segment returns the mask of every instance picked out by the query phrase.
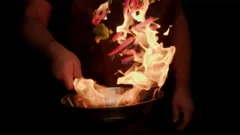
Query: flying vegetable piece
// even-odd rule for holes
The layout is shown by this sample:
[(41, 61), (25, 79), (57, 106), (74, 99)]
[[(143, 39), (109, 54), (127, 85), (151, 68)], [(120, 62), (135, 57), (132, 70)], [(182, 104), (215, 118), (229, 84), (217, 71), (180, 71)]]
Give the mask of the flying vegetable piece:
[(111, 29), (110, 31), (103, 23), (101, 23), (96, 26), (95, 27), (93, 31), (96, 36), (95, 39), (96, 43), (98, 43), (102, 40), (104, 40), (108, 39), (111, 34), (113, 33)]
[(96, 9), (93, 13), (92, 24), (96, 26), (97, 25), (100, 23), (101, 23), (102, 20), (107, 20), (107, 16), (111, 11), (110, 12), (109, 8), (111, 4), (111, 1), (109, 0), (99, 6), (98, 9)]

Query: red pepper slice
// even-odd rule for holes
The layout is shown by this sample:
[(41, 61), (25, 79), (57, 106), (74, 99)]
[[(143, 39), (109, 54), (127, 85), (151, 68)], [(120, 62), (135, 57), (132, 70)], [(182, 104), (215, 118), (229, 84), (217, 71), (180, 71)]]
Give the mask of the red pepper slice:
[(122, 64), (123, 63), (129, 62), (134, 60), (134, 56), (133, 55), (128, 57), (127, 57), (121, 60)]
[(107, 55), (110, 56), (111, 56), (118, 53), (123, 49), (133, 42), (134, 41), (134, 37), (129, 37), (129, 38), (124, 41), (124, 42), (111, 52)]
[(118, 38), (121, 34), (122, 35), (123, 32), (119, 32), (117, 33), (113, 36), (112, 41), (115, 42)]
[(134, 26), (134, 27), (136, 30), (142, 28), (140, 27), (144, 27), (144, 26), (151, 23), (155, 21), (155, 18), (153, 17), (151, 17), (146, 20)]

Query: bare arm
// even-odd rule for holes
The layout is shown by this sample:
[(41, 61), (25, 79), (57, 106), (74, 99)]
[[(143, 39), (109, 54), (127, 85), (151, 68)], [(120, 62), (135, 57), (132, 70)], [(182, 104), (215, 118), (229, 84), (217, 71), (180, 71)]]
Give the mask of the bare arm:
[(182, 8), (179, 1), (179, 3), (177, 7), (176, 18), (174, 26), (174, 36), (173, 43), (176, 47), (176, 52), (173, 64), (176, 74), (177, 79), (176, 81), (176, 85), (177, 89), (175, 90), (188, 90), (189, 86), (190, 74), (190, 66), (191, 50), (191, 46), (188, 27), (187, 21)]
[(51, 34), (48, 30), (47, 26), (48, 26), (49, 19), (51, 12), (52, 7), (51, 6), (46, 0), (29, 0), (25, 12), (24, 18), (24, 22), (22, 28), (22, 32), (24, 37), (30, 44), (31, 45), (44, 52), (47, 56), (51, 57), (55, 54), (54, 52), (62, 48), (64, 48), (63, 46), (57, 43)]

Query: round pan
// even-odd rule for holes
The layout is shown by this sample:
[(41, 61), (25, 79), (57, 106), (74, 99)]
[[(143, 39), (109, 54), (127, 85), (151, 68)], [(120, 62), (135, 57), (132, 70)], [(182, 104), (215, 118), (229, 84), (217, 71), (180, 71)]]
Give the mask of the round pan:
[(162, 94), (158, 94), (157, 97), (159, 97), (154, 99), (148, 100), (144, 100), (144, 101), (134, 105), (128, 106), (119, 107), (105, 108), (86, 108), (74, 107), (74, 103), (73, 98), (76, 94), (77, 93), (72, 93), (67, 95), (62, 98), (61, 103), (63, 104), (65, 112), (77, 113), (78, 116), (82, 116), (82, 119), (89, 120), (98, 120), (109, 121), (122, 120), (126, 120), (135, 119), (143, 116), (150, 112), (152, 105), (152, 103), (161, 98), (158, 98), (164, 94), (162, 92), (158, 92)]

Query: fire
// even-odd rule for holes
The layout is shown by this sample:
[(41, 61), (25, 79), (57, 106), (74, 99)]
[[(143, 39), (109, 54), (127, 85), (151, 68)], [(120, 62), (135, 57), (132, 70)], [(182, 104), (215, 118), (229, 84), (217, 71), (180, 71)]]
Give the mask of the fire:
[[(125, 0), (124, 5), (123, 11), (124, 21), (121, 25), (116, 28), (116, 33), (113, 37), (111, 41), (118, 42), (119, 46), (114, 50), (107, 55), (112, 56), (118, 54), (121, 56), (129, 56), (122, 59), (122, 62), (134, 61), (134, 64), (125, 72), (118, 70), (123, 76), (118, 78), (117, 84), (130, 84), (134, 87), (126, 89), (122, 88), (117, 88), (113, 90), (104, 86), (98, 85), (94, 80), (90, 79), (81, 78), (81, 79), (76, 78), (73, 83), (78, 96), (77, 97), (78, 103), (80, 107), (112, 107), (127, 106), (139, 103), (144, 96), (139, 93), (145, 91), (145, 94), (153, 88), (156, 88), (152, 94), (153, 99), (156, 92), (161, 90), (161, 88), (164, 84), (169, 70), (169, 66), (171, 63), (175, 53), (176, 49), (173, 45), (167, 48), (164, 48), (163, 43), (158, 43), (157, 29), (161, 28), (160, 24), (155, 23), (156, 18), (152, 17), (146, 18), (145, 16), (150, 4), (155, 1), (143, 0)], [(126, 49), (126, 47), (131, 45), (139, 49)], [(163, 34), (167, 36), (172, 26), (169, 26), (169, 29)], [(105, 8), (108, 4), (104, 3)], [(103, 5), (99, 6), (103, 8)], [(136, 24), (133, 22), (139, 22)], [(106, 18), (102, 16), (101, 18)]]

